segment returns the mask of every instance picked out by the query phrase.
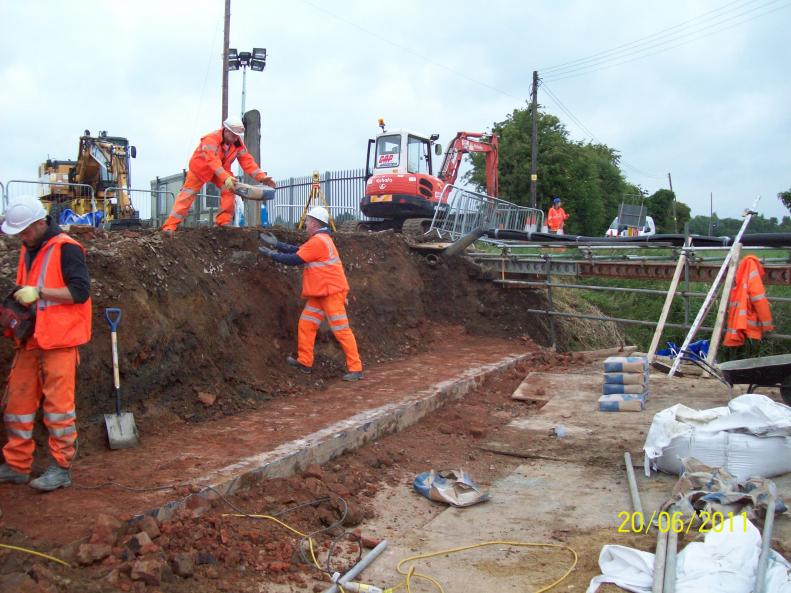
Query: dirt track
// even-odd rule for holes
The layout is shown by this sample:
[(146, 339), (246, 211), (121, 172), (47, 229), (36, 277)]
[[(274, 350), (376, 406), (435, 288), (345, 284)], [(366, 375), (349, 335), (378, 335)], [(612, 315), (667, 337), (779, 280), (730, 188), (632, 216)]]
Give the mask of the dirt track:
[[(94, 338), (81, 351), (77, 407), (81, 459), (106, 448), (102, 414), (112, 409), (109, 334), (103, 315), (105, 307), (120, 307), (124, 314), (120, 328), (122, 390), (143, 434), (177, 430), (189, 438), (190, 425), (285, 403), (311, 406), (311, 393), (322, 389), (343, 371), (342, 355), (328, 332), (322, 332), (317, 343), (317, 369), (310, 377), (293, 373), (283, 360), (294, 349), (296, 324), (301, 308), (298, 270), (278, 266), (256, 256), (257, 230), (187, 229), (168, 242), (154, 231), (92, 232), (76, 236), (87, 247), (94, 302)], [(506, 336), (523, 348), (547, 342), (544, 323), (523, 312), (525, 308), (544, 306), (541, 293), (499, 290), (480, 276), (479, 270), (459, 258), (433, 266), (411, 252), (400, 236), (385, 234), (336, 237), (351, 286), (349, 313), (365, 365), (370, 369), (387, 360), (404, 359), (440, 344), (451, 349), (457, 335)], [(87, 569), (58, 571), (13, 554), (0, 554), (0, 576), (26, 573), (39, 583), (35, 591), (109, 590), (225, 591), (227, 581), (239, 577), (241, 590), (260, 591), (252, 581), (303, 583), (309, 570), (293, 562), (294, 541), (270, 529), (228, 526), (213, 510), (208, 519), (192, 517), (205, 509), (191, 510), (174, 522), (161, 525), (162, 533), (149, 548), (131, 554), (162, 563), (166, 580), (175, 555), (188, 552), (199, 562), (195, 579), (170, 581), (146, 589), (142, 581), (128, 579), (135, 558), (129, 556), (128, 535), (113, 539), (111, 555)], [(502, 401), (529, 369), (523, 368), (500, 387), (484, 390), (426, 420), (420, 438), (406, 435), (387, 438), (388, 446), (376, 445), (322, 470), (321, 475), (266, 482), (235, 499), (238, 507), (275, 511), (331, 493), (349, 498), (351, 511), (346, 524), (357, 524), (366, 513), (366, 502), (395, 465), (410, 470), (431, 460), (431, 451), (446, 465), (472, 461), (479, 479), (488, 480), (510, 467), (502, 458), (447, 446), (456, 434), (468, 443), (510, 418), (510, 404)], [(37, 529), (17, 528), (0, 531), (2, 543), (50, 547), (62, 537)], [(296, 512), (292, 520), (309, 530), (338, 516), (337, 500), (334, 507), (321, 506)], [(18, 252), (16, 240), (0, 236), (0, 271), (10, 292)], [(88, 538), (96, 509), (68, 510), (68, 521)], [(13, 507), (22, 509), (30, 493), (6, 486), (0, 489), (0, 509), (14, 496)], [(47, 464), (40, 422), (35, 435), (39, 444), (34, 472)], [(560, 325), (559, 342), (574, 342), (576, 326)], [(0, 364), (7, 368), (13, 351), (6, 342), (0, 351)], [(610, 336), (587, 338), (588, 347), (610, 345)], [(75, 562), (76, 546), (57, 549), (57, 553)], [(297, 243), (298, 234), (279, 232), (280, 239)], [(536, 360), (537, 369), (550, 362), (544, 354)], [(125, 482), (121, 466), (115, 480)], [(11, 590), (27, 590), (14, 583)], [(155, 461), (141, 458), (140, 465)]]

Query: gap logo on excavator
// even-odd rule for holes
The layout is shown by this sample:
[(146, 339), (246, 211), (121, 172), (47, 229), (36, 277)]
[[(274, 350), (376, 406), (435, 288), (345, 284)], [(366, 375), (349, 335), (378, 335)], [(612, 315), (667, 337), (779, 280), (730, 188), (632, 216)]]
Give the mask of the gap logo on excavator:
[(428, 137), (408, 130), (386, 131), (384, 121), (380, 118), (379, 123), (382, 132), (368, 142), (366, 165), (366, 188), (360, 204), (361, 211), (368, 217), (379, 219), (359, 222), (350, 221), (354, 228), (344, 224), (345, 230), (380, 230), (393, 229), (412, 234), (420, 234), (425, 231), (437, 208), (442, 206), (447, 200), (448, 192), (444, 191), (447, 186), (455, 183), (463, 155), (469, 153), (486, 153), (486, 167), (487, 193), (495, 198), (498, 194), (498, 136), (459, 131), (448, 147), (438, 173), (434, 174), (431, 150), (437, 155), (442, 154), (442, 146), (436, 143), (440, 135), (434, 133)]

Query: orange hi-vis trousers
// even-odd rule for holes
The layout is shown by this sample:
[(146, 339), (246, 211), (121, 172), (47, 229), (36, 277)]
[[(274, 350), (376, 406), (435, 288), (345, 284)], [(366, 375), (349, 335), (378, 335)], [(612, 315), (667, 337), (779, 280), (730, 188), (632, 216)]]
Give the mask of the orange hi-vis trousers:
[(8, 398), (4, 418), (8, 440), (2, 450), (6, 463), (17, 472), (30, 474), (35, 446), (33, 435), (35, 415), (43, 398), (43, 421), (49, 432), (48, 444), (50, 453), (58, 465), (68, 469), (75, 454), (77, 436), (75, 406), (75, 383), (78, 354), (76, 346), (49, 350), (35, 349), (19, 349), (8, 379)]
[[(191, 206), (204, 184), (196, 175), (188, 170), (184, 184), (176, 197), (172, 212), (161, 228), (164, 230), (175, 230), (187, 217)], [(232, 223), (235, 205), (235, 197), (232, 191), (222, 190), (220, 196), (220, 207), (215, 217), (215, 223), (220, 226), (226, 226)], [(219, 183), (219, 179), (215, 176), (211, 181)]]
[(307, 367), (312, 367), (314, 360), (314, 347), (316, 335), (325, 315), (336, 339), (339, 343), (346, 357), (347, 371), (352, 372), (358, 372), (363, 370), (355, 338), (350, 327), (345, 308), (346, 291), (323, 297), (310, 297), (307, 302), (300, 317), (298, 325), (298, 362)]

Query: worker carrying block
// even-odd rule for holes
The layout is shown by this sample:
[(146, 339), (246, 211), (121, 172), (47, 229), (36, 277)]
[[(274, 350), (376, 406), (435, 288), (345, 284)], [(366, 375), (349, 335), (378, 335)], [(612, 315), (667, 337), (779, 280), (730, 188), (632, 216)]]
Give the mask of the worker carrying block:
[(234, 191), (237, 181), (230, 170), (234, 161), (238, 160), (243, 170), (258, 181), (273, 188), (276, 182), (261, 169), (247, 149), (242, 139), (245, 129), (241, 119), (230, 117), (225, 120), (222, 128), (202, 137), (189, 162), (189, 167), (184, 184), (175, 200), (172, 212), (163, 225), (162, 230), (171, 236), (187, 216), (191, 206), (203, 185), (210, 181), (221, 189), (220, 206), (214, 221), (219, 226), (228, 226), (232, 222), (235, 205)]
[(278, 241), (274, 235), (267, 233), (259, 234), (263, 244), (258, 250), (278, 263), (289, 265), (304, 265), (302, 295), (307, 301), (298, 323), (298, 357), (287, 357), (288, 364), (306, 373), (311, 373), (314, 360), (314, 343), (319, 328), (325, 317), (346, 358), (347, 372), (342, 378), (347, 381), (357, 381), (363, 378), (363, 369), (355, 338), (350, 326), (345, 307), (349, 287), (338, 251), (330, 235), (329, 214), (326, 208), (317, 205), (306, 214), (306, 228), (310, 238), (300, 246), (291, 245)]

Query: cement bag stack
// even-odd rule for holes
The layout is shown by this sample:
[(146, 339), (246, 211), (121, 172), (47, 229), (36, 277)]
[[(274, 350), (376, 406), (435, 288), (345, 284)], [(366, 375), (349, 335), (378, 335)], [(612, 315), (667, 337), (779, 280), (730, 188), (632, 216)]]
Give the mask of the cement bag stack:
[(599, 410), (608, 412), (627, 411), (643, 411), (648, 394), (648, 385), (649, 369), (647, 357), (609, 357), (604, 362), (604, 380), (602, 394), (598, 401)]

